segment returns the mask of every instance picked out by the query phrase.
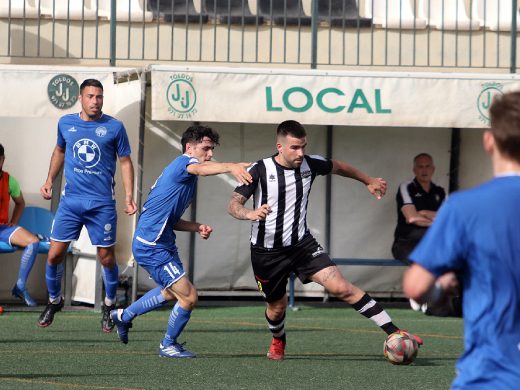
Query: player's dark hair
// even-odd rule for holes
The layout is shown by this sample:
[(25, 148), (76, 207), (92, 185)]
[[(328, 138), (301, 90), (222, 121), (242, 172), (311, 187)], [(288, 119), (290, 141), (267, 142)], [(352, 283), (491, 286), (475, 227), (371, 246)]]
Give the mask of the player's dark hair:
[(95, 79), (85, 79), (80, 86), (80, 93), (85, 89), (83, 88), (90, 86), (94, 87), (99, 88), (102, 90), (103, 90), (103, 86), (101, 82), (99, 80)]
[(183, 133), (181, 141), (183, 154), (186, 150), (186, 146), (188, 143), (193, 144), (200, 143), (207, 136), (215, 145), (219, 145), (219, 135), (216, 131), (209, 127), (200, 125), (191, 126)]
[(418, 159), (422, 157), (426, 157), (430, 158), (431, 161), (433, 161), (433, 157), (430, 154), (423, 152), (416, 155), (413, 160), (414, 166), (417, 160)]
[(501, 154), (519, 163), (520, 163), (520, 92), (510, 92), (508, 93), (495, 95), (494, 99), (489, 111), (490, 117), (491, 131), (494, 137), (496, 145)]
[(2, 144), (0, 144), (0, 157), (3, 157), (4, 155), (4, 148)]
[(288, 120), (279, 124), (277, 128), (277, 138), (281, 136), (285, 137), (289, 135), (296, 138), (302, 138), (306, 137), (306, 132), (303, 126), (298, 122), (294, 120)]

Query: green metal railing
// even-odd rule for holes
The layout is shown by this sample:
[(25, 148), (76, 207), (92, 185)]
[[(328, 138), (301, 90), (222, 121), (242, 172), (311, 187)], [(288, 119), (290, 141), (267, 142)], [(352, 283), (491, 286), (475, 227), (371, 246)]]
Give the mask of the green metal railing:
[[(39, 62), (85, 63), (95, 61), (112, 65), (160, 62), (294, 65), (313, 67), (419, 69), (471, 69), (494, 70), (516, 73), (518, 0), (512, 0), (510, 14), (503, 9), (505, 3), (495, 0), (388, 0), (380, 11), (381, 0), (340, 0), (333, 3), (325, 0), (229, 0), (224, 11), (218, 9), (215, 1), (195, 0), (197, 15), (183, 18), (181, 10), (192, 11), (191, 0), (166, 0), (118, 1), (102, 2), (98, 0), (56, 0), (45, 8), (40, 1), (25, 0), (22, 9), (16, 9), (13, 0), (1, 0), (0, 5), (0, 59), (9, 57), (13, 63), (20, 58), (37, 58)], [(474, 10), (487, 9), (498, 18), (509, 16), (511, 28), (504, 29), (503, 20), (476, 20)], [(448, 20), (451, 5), (459, 1), (463, 1), (467, 15), (457, 9), (455, 25)], [(337, 21), (336, 14), (345, 15), (349, 7), (357, 7), (356, 16)], [(413, 23), (406, 19), (411, 9), (414, 14)], [(432, 18), (439, 13), (443, 16), (434, 24)], [(391, 20), (396, 14), (401, 18), (396, 22)], [(495, 24), (501, 28), (488, 27)], [(294, 6), (299, 10), (295, 15)], [(240, 8), (232, 8), (232, 3)]]

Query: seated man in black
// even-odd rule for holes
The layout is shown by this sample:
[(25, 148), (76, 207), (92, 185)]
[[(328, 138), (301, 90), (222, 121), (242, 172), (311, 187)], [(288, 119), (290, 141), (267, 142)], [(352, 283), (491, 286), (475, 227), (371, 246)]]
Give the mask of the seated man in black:
[[(431, 181), (435, 168), (432, 156), (426, 153), (421, 153), (414, 157), (413, 171), (415, 175), (415, 179), (401, 184), (396, 196), (398, 220), (394, 235), (394, 240), (392, 248), (392, 253), (395, 258), (407, 264), (410, 264), (408, 257), (424, 235), (435, 218), (437, 212), (445, 198), (445, 190)], [(445, 315), (449, 315), (444, 308), (441, 313), (434, 310), (428, 309), (426, 305), (420, 305), (414, 301), (410, 300), (411, 307), (415, 310), (421, 310), (428, 314)]]
[(435, 168), (432, 157), (426, 153), (420, 153), (414, 159), (414, 164), (413, 171), (416, 177), (412, 180), (401, 184), (396, 196), (398, 220), (394, 235), (394, 242), (392, 248), (392, 253), (394, 258), (409, 264), (408, 256), (419, 242), (433, 221), (438, 210), (445, 198), (445, 190), (431, 181)]

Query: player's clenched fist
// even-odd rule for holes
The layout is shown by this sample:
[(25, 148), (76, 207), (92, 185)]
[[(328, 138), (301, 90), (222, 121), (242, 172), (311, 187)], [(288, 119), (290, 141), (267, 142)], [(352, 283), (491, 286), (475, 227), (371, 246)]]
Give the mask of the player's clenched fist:
[(199, 235), (204, 239), (208, 239), (213, 230), (209, 225), (207, 225), (201, 224), (198, 229)]
[(268, 204), (263, 204), (258, 208), (250, 212), (249, 219), (253, 221), (261, 221), (266, 219), (267, 215), (271, 213), (272, 210)]
[(46, 183), (40, 188), (40, 192), (43, 198), (47, 200), (50, 200), (52, 196), (52, 185), (47, 183)]

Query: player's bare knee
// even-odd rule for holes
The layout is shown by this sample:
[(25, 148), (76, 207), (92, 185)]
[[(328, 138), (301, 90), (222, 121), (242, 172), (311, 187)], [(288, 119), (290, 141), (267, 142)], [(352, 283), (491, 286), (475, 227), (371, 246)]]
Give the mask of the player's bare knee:
[(194, 288), (192, 288), (188, 298), (191, 309), (192, 309), (197, 305), (198, 301), (198, 294), (196, 289)]
[(191, 297), (190, 303), (190, 307), (193, 311), (193, 309), (198, 303), (198, 297), (196, 293), (193, 297)]
[(179, 302), (180, 306), (189, 311), (193, 310), (197, 303), (198, 303), (198, 299), (197, 294), (193, 295), (191, 294), (181, 299), (179, 299)]
[(276, 302), (274, 303), (268, 303), (267, 310), (266, 308), (267, 316), (272, 320), (277, 320), (283, 317), (284, 314), (286, 310), (286, 306), (288, 306), (282, 302)]
[(113, 256), (108, 255), (106, 256), (99, 256), (99, 260), (102, 266), (107, 268), (112, 269), (115, 265), (115, 260)]
[(60, 253), (50, 253), (50, 251), (47, 259), (47, 263), (52, 266), (54, 266), (60, 264), (64, 261), (64, 255), (63, 255)]

